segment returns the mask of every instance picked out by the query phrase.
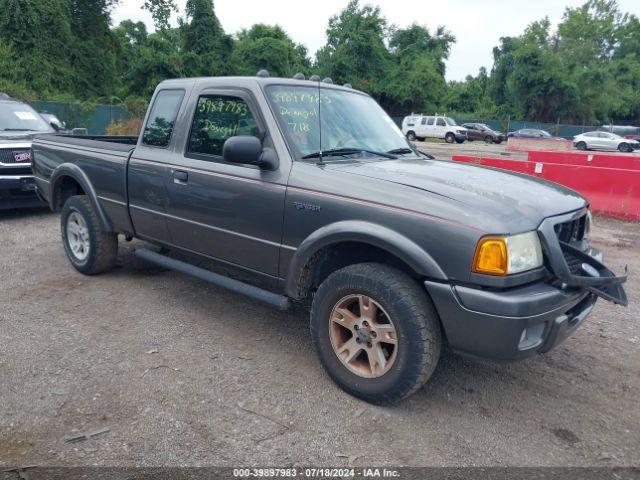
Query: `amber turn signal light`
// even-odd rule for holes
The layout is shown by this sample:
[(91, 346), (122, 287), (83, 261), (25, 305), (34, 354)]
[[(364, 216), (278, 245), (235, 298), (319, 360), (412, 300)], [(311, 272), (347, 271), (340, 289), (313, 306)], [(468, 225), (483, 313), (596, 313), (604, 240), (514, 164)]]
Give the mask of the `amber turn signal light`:
[(480, 240), (476, 248), (473, 263), (473, 272), (477, 273), (502, 276), (507, 274), (508, 268), (508, 252), (505, 238), (495, 237), (485, 237)]

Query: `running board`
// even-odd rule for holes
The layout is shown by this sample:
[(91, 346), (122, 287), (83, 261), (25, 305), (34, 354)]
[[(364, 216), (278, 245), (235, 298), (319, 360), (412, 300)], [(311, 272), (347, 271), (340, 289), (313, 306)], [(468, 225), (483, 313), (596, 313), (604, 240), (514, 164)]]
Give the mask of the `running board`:
[(283, 295), (279, 295), (257, 287), (207, 270), (190, 264), (152, 251), (144, 248), (134, 250), (135, 256), (147, 261), (168, 269), (180, 272), (200, 279), (204, 281), (226, 289), (232, 292), (242, 294), (260, 302), (276, 308), (283, 311), (290, 309), (290, 302), (289, 298)]

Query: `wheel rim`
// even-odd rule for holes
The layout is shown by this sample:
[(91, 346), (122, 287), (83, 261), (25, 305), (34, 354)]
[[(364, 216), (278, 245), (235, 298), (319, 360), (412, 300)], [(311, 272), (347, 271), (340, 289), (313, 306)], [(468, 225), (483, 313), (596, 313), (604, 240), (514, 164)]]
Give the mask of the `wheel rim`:
[(90, 247), (89, 232), (85, 219), (77, 212), (73, 212), (68, 216), (66, 225), (67, 241), (71, 251), (75, 258), (81, 261), (86, 259), (88, 257)]
[(371, 298), (365, 295), (352, 294), (343, 298), (333, 307), (329, 321), (329, 329), (331, 344), (336, 355), (340, 361), (349, 371), (363, 378), (379, 378), (389, 371), (395, 362), (397, 356), (398, 344), (396, 329), (391, 319), (381, 306)]

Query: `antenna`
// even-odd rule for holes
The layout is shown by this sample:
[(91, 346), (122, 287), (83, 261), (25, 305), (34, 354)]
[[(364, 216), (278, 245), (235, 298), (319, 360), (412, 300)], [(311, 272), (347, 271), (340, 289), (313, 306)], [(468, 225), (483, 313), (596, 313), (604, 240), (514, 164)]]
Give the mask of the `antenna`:
[(321, 105), (321, 82), (318, 76), (318, 109), (319, 131), (319, 158), (318, 165), (324, 165), (323, 160), (322, 135), (322, 128)]

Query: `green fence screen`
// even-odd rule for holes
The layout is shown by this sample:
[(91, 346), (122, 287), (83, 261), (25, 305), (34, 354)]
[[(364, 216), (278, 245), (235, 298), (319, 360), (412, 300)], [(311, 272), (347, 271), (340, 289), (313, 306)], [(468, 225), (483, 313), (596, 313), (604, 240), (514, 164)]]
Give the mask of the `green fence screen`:
[(86, 128), (91, 135), (100, 135), (105, 134), (109, 124), (121, 120), (130, 118), (129, 112), (121, 106), (117, 105), (91, 104), (54, 102), (46, 101), (35, 101), (31, 104), (38, 112), (55, 114), (62, 121), (66, 123), (67, 128)]

